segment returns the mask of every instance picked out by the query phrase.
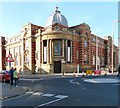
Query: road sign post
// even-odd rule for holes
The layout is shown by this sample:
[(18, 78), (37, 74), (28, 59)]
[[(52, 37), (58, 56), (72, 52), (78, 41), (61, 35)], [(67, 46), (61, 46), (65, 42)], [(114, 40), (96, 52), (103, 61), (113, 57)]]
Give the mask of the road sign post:
[(9, 70), (11, 67), (11, 62), (14, 62), (14, 60), (11, 53), (9, 51), (9, 55), (6, 57), (6, 61), (7, 61), (9, 65)]

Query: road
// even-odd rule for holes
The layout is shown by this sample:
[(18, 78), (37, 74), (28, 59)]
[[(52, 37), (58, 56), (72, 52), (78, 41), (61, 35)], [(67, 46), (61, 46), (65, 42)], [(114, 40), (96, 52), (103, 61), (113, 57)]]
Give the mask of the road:
[[(118, 93), (120, 82), (119, 83), (120, 79), (116, 76), (106, 76), (98, 77), (100, 76), (94, 77), (84, 77), (86, 78), (78, 77), (72, 77), (74, 76), (68, 77), (67, 76), (63, 77), (46, 79), (39, 80), (41, 79), (20, 80), (18, 85), (21, 86), (28, 87), (29, 89), (30, 90), (23, 95), (16, 97), (4, 100), (2, 105), (5, 106), (17, 106), (15, 107), (22, 106), (27, 106), (33, 108), (38, 108), (41, 106), (97, 106), (118, 106), (119, 102), (119, 93)], [(103, 81), (104, 79), (104, 83), (99, 81)]]

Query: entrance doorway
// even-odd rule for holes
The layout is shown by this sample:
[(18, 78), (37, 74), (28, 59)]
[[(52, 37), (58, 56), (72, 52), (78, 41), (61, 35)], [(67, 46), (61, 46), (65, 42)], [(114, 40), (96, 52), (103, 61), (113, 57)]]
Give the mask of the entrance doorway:
[(54, 61), (54, 73), (61, 73), (61, 61)]

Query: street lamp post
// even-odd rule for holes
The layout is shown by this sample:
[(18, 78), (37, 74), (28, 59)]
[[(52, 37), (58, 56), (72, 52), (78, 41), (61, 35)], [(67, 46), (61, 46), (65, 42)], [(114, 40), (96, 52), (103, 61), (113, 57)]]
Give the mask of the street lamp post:
[(113, 59), (114, 55), (114, 37), (115, 27), (115, 23), (120, 21), (120, 20), (117, 20), (113, 22), (112, 35), (112, 59), (111, 57), (112, 61), (111, 60), (112, 68), (111, 66), (112, 70), (112, 74), (113, 72), (113, 61), (114, 57)]

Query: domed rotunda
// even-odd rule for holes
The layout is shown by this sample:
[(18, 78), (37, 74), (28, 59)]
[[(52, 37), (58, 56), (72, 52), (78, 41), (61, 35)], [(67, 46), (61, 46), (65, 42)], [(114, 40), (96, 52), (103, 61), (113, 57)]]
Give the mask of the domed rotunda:
[(47, 27), (52, 25), (56, 23), (58, 23), (64, 26), (68, 27), (68, 23), (66, 18), (62, 15), (58, 9), (58, 7), (56, 7), (56, 9), (50, 17), (48, 18), (45, 26)]

